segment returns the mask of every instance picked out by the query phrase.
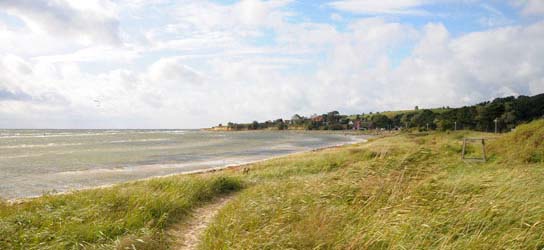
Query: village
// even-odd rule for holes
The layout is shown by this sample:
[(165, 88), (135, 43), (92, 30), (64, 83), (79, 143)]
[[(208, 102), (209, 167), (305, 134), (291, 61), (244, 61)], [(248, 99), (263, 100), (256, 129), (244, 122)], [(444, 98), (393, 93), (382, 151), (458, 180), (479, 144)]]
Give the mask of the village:
[(343, 115), (337, 111), (333, 111), (319, 115), (315, 114), (307, 117), (296, 114), (289, 119), (279, 119), (262, 122), (254, 121), (250, 123), (235, 123), (229, 122), (225, 127), (222, 123), (210, 130), (220, 131), (263, 130), (390, 130), (415, 129), (420, 131), (437, 130), (443, 131), (450, 130), (474, 130), (488, 132), (507, 132), (513, 129), (518, 124), (535, 119), (541, 118), (544, 107), (544, 94), (534, 96), (504, 97), (470, 106), (466, 106), (458, 108), (443, 107), (430, 109), (421, 109), (416, 105), (413, 110), (390, 111), (373, 113), (373, 112), (351, 115)]

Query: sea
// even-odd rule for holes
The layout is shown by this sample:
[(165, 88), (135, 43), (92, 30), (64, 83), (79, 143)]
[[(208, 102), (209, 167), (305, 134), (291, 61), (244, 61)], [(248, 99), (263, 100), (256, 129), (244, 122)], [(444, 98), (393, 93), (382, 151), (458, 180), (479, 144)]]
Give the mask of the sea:
[(56, 193), (107, 185), (158, 176), (201, 171), (252, 162), (303, 151), (365, 140), (365, 136), (334, 132), (264, 131), (224, 132), (195, 130), (11, 130), (0, 130), (0, 197), (5, 200), (38, 196), (48, 193)]

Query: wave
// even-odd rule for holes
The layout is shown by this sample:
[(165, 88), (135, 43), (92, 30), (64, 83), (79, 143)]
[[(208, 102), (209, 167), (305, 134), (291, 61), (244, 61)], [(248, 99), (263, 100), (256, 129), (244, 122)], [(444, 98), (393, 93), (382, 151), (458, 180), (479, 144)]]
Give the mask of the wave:
[(111, 135), (120, 134), (118, 133), (49, 133), (51, 134), (45, 133), (41, 133), (39, 134), (16, 134), (4, 135), (0, 135), (0, 139), (22, 138), (42, 138), (63, 137), (73, 137), (88, 136), (107, 135)]
[[(138, 165), (122, 167), (108, 168), (102, 168), (90, 169), (67, 171), (54, 173), (53, 175), (63, 176), (70, 175), (85, 175), (116, 173), (128, 173), (132, 174), (136, 173), (155, 172), (166, 169), (174, 170), (178, 169), (181, 170), (186, 168), (195, 167), (211, 167), (222, 166), (230, 164), (234, 164), (239, 162), (243, 162), (242, 158), (238, 159), (218, 160), (194, 161), (184, 163), (162, 163), (142, 165)], [(154, 177), (152, 175), (148, 177)]]
[(164, 141), (168, 141), (171, 139), (165, 138), (157, 138), (155, 139), (137, 139), (131, 140), (133, 139), (123, 140), (118, 140), (107, 142), (110, 143), (123, 143), (140, 142), (151, 142)]
[(181, 135), (185, 134), (190, 131), (184, 130), (152, 130), (148, 131), (136, 130), (107, 130), (98, 132), (94, 131), (84, 132), (56, 132), (46, 131), (27, 133), (14, 133), (10, 132), (6, 133), (0, 133), (0, 139), (23, 138), (40, 138), (63, 137), (70, 137), (93, 136), (109, 135), (128, 134), (162, 134)]
[(180, 135), (185, 134), (189, 131), (185, 130), (154, 130), (150, 131), (139, 131), (135, 133), (142, 134), (169, 134)]
[(24, 144), (16, 145), (4, 146), (0, 146), (0, 149), (9, 149), (28, 148), (42, 148), (55, 147), (72, 146), (76, 146), (83, 145), (83, 143), (50, 143), (46, 144)]

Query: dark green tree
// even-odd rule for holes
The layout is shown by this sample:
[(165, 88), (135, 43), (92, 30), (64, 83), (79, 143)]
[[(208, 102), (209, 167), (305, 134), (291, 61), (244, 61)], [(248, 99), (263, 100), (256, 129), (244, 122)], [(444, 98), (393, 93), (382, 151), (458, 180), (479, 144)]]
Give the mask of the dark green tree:
[(376, 114), (372, 116), (371, 120), (373, 124), (376, 128), (388, 128), (391, 126), (392, 122), (386, 115), (380, 114)]

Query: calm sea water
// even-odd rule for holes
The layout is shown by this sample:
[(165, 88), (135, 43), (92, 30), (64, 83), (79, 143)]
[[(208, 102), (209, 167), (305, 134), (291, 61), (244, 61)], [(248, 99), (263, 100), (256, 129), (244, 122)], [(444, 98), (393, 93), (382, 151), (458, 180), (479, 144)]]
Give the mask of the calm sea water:
[(336, 133), (268, 131), (248, 132), (214, 132), (191, 130), (0, 130), (0, 197), (7, 199), (40, 195), (46, 192), (58, 192), (117, 183), (125, 181), (212, 168), (243, 163), (316, 148), (352, 142), (363, 138)]

